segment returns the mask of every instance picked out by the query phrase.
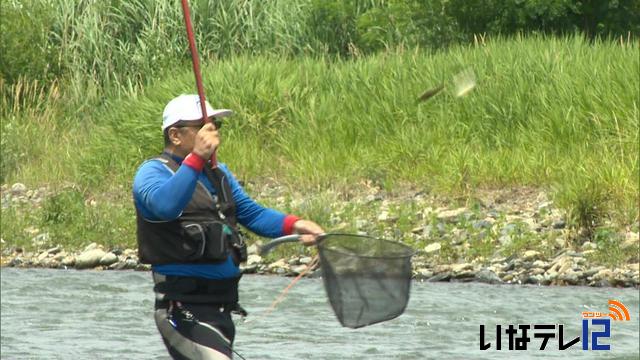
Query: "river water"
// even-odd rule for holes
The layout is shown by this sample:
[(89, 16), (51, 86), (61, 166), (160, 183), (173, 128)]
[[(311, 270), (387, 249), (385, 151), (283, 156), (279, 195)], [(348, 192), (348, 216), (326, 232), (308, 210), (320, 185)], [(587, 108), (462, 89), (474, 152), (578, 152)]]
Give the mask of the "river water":
[[(568, 287), (544, 287), (509, 285), (488, 285), (472, 283), (413, 283), (410, 302), (405, 313), (397, 319), (355, 330), (342, 328), (334, 316), (326, 298), (321, 279), (304, 279), (297, 283), (274, 312), (266, 316), (261, 316), (292, 278), (264, 276), (245, 276), (241, 283), (241, 304), (251, 312), (247, 322), (237, 319), (236, 349), (246, 360), (265, 359), (446, 359), (579, 358), (639, 358), (639, 289)], [(6, 269), (1, 269), (1, 359), (169, 359), (153, 322), (153, 298), (150, 273), (127, 271), (93, 271), (26, 269)], [(618, 299), (629, 309), (631, 320), (611, 322), (611, 337), (600, 339), (600, 343), (611, 345), (610, 351), (582, 350), (582, 340), (565, 351), (558, 351), (558, 337), (549, 340), (545, 350), (539, 350), (542, 340), (531, 335), (544, 331), (533, 330), (534, 324), (564, 324), (564, 343), (582, 335), (582, 311), (597, 311), (608, 313), (608, 299)], [(531, 324), (527, 351), (508, 351), (509, 341), (505, 331), (509, 324)], [(485, 325), (485, 341), (492, 344), (490, 350), (480, 351), (480, 325)], [(495, 350), (497, 324), (502, 325), (502, 350)]]

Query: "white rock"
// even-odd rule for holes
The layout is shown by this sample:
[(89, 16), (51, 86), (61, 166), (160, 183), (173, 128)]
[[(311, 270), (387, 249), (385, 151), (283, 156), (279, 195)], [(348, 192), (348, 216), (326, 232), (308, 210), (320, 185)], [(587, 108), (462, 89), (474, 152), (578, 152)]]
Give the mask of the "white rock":
[(301, 257), (299, 263), (300, 261), (300, 264), (306, 265), (312, 262), (313, 259), (310, 257)]
[(290, 270), (290, 266), (288, 265), (284, 259), (281, 259), (277, 261), (268, 265), (267, 268), (271, 273), (282, 274), (284, 274)]
[(411, 228), (411, 233), (416, 234), (423, 234), (424, 232), (425, 227), (423, 226), (418, 226), (420, 227), (416, 227), (412, 229)]
[(94, 242), (88, 245), (84, 248), (83, 252), (86, 252), (97, 248), (98, 247), (97, 243)]
[(291, 268), (291, 272), (292, 272), (297, 275), (303, 272), (307, 269), (307, 266), (305, 265), (299, 265)]
[(137, 256), (138, 253), (137, 250), (131, 249), (125, 249), (123, 253), (124, 256), (126, 257)]
[(550, 266), (549, 265), (548, 263), (541, 260), (537, 260), (532, 263), (532, 266), (536, 268), (541, 268), (546, 269)]
[(63, 261), (67, 256), (67, 255), (66, 251), (62, 251), (58, 253), (52, 258), (55, 260), (59, 262)]
[(558, 273), (561, 274), (565, 273), (572, 269), (574, 265), (573, 259), (567, 256), (563, 258), (558, 262), (559, 266)]
[(60, 246), (56, 246), (47, 250), (48, 253), (54, 255), (60, 252), (61, 251), (61, 247)]
[(527, 250), (529, 251), (525, 251), (523, 255), (523, 259), (527, 261), (537, 260), (537, 259), (541, 258), (541, 253), (537, 251), (533, 250)]
[(368, 221), (361, 219), (357, 219), (356, 218), (355, 223), (357, 229), (361, 229), (368, 225)]
[(389, 218), (389, 213), (387, 211), (383, 211), (377, 216), (378, 221), (387, 221)]
[(439, 213), (438, 213), (437, 217), (439, 220), (448, 221), (455, 221), (460, 215), (464, 214), (467, 210), (467, 209), (463, 207), (464, 208), (460, 208), (452, 210), (446, 210)]
[(262, 261), (262, 257), (256, 254), (252, 254), (248, 256), (247, 260), (247, 264), (248, 266), (256, 264), (256, 265), (261, 263)]
[(26, 191), (26, 189), (27, 189), (25, 185), (21, 183), (14, 183), (11, 188), (11, 192), (15, 194), (20, 194)]
[(507, 246), (511, 244), (512, 240), (512, 239), (510, 235), (501, 235), (498, 240), (502, 246)]
[(277, 268), (286, 268), (288, 267), (286, 262), (284, 259), (280, 259), (268, 265), (269, 270), (270, 269)]
[(452, 265), (451, 269), (452, 269), (453, 272), (458, 273), (466, 270), (470, 270), (473, 269), (473, 265), (468, 263), (464, 263), (462, 264), (458, 264)]
[(65, 266), (71, 266), (75, 265), (75, 257), (72, 255), (67, 255), (61, 262), (61, 264)]
[(529, 230), (531, 230), (536, 231), (540, 229), (540, 225), (532, 218), (529, 217), (525, 218), (524, 217), (523, 221), (527, 226)]
[(100, 265), (108, 266), (118, 261), (118, 257), (114, 254), (115, 253), (109, 252), (102, 257), (99, 262)]
[(638, 233), (632, 232), (627, 232), (625, 235), (625, 239), (621, 246), (622, 249), (628, 249), (638, 245), (640, 241), (640, 236)]
[(424, 250), (426, 253), (430, 253), (435, 252), (440, 250), (442, 246), (441, 245), (439, 242), (435, 242), (426, 246)]
[(538, 206), (538, 210), (546, 209), (550, 207), (554, 203), (551, 201), (547, 201), (540, 203)]
[(420, 277), (425, 278), (429, 278), (433, 276), (433, 272), (431, 270), (424, 268), (419, 268), (421, 269), (417, 269), (417, 273)]
[(535, 276), (537, 275), (541, 275), (545, 273), (545, 270), (541, 268), (535, 268), (531, 271), (531, 275)]
[(75, 267), (78, 269), (92, 268), (98, 265), (103, 257), (107, 254), (102, 249), (91, 249), (93, 250), (86, 251), (77, 257), (75, 263)]
[(252, 254), (256, 254), (258, 253), (258, 249), (257, 245), (253, 244), (249, 246), (248, 245), (247, 252), (250, 256)]
[(614, 274), (610, 269), (603, 269), (597, 272), (593, 277), (593, 279), (598, 280), (609, 279), (613, 278)]
[(48, 257), (49, 255), (50, 254), (46, 251), (45, 251), (40, 254), (39, 255), (37, 258), (38, 261), (42, 261)]

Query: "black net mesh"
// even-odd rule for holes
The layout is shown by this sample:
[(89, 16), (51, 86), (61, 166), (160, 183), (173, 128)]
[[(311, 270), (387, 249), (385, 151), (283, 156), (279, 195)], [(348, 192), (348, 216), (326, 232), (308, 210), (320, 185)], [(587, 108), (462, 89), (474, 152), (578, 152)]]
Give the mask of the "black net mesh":
[(401, 315), (408, 303), (411, 281), (411, 258), (414, 252), (411, 248), (401, 243), (364, 236), (341, 234), (330, 234), (318, 244), (324, 285), (332, 307), (341, 324), (346, 327), (357, 328), (391, 319)]

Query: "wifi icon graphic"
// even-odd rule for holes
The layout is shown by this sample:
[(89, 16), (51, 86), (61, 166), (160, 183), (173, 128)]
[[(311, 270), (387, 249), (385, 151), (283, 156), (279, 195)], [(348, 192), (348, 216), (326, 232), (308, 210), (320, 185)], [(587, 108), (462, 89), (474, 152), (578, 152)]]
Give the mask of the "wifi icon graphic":
[(629, 321), (630, 317), (629, 312), (625, 305), (620, 302), (616, 300), (608, 300), (609, 308), (610, 313), (608, 315), (612, 320), (617, 321)]

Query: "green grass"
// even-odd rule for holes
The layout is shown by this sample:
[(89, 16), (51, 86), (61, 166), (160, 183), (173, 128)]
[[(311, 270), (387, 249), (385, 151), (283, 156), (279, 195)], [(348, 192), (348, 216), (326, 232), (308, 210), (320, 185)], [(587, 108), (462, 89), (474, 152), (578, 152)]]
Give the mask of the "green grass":
[[(588, 42), (579, 36), (567, 38), (532, 37), (496, 40), (472, 46), (460, 46), (436, 53), (400, 50), (346, 60), (321, 57), (237, 56), (203, 64), (203, 76), (208, 99), (216, 106), (234, 109), (236, 113), (222, 128), (223, 143), (218, 156), (242, 179), (256, 181), (267, 178), (310, 196), (291, 209), (321, 222), (330, 221), (331, 198), (315, 198), (311, 195), (328, 189), (347, 194), (354, 184), (367, 181), (390, 191), (407, 184), (418, 190), (450, 197), (472, 197), (477, 189), (523, 186), (550, 189), (557, 202), (572, 213), (572, 223), (582, 228), (603, 218), (622, 226), (638, 220), (639, 148), (639, 43)], [(33, 86), (21, 93), (33, 100), (15, 102), (16, 85), (3, 87), (2, 135), (3, 181), (58, 187), (73, 182), (85, 197), (114, 193), (107, 201), (118, 210), (85, 210), (69, 231), (89, 237), (95, 225), (110, 218), (110, 228), (132, 228), (129, 193), (135, 170), (142, 160), (159, 152), (162, 148), (161, 115), (164, 105), (177, 94), (194, 92), (193, 76), (189, 64), (157, 74), (159, 80), (143, 88), (122, 86), (111, 92), (75, 82), (62, 82), (59, 88)], [(415, 101), (421, 93), (468, 67), (474, 68), (479, 85), (465, 98), (455, 98), (450, 87), (423, 105)], [(104, 228), (97, 239), (119, 242)], [(3, 209), (3, 236), (14, 226), (4, 220), (8, 213)], [(134, 234), (118, 234), (130, 244)], [(411, 211), (397, 209), (397, 214), (404, 216)], [(402, 230), (409, 226), (400, 220)]]
[[(368, 179), (389, 188), (404, 180), (437, 191), (454, 191), (481, 186), (496, 187), (514, 185), (553, 186), (569, 196), (568, 204), (596, 187), (614, 201), (621, 200), (629, 211), (638, 203), (638, 78), (630, 74), (638, 74), (638, 46), (626, 48), (606, 43), (591, 46), (578, 38), (564, 40), (538, 39), (497, 41), (484, 47), (470, 48), (461, 47), (431, 56), (421, 53), (388, 53), (352, 61), (332, 61), (307, 58), (291, 60), (268, 57), (240, 57), (206, 67), (204, 76), (209, 98), (216, 104), (234, 109), (238, 114), (225, 125), (220, 158), (245, 177), (270, 176), (287, 183), (307, 187), (346, 186), (359, 179)], [(82, 178), (113, 165), (122, 182), (130, 179), (136, 163), (159, 150), (159, 116), (165, 103), (177, 93), (193, 92), (192, 75), (188, 69), (182, 74), (148, 88), (144, 95), (108, 103), (100, 116), (100, 130), (107, 130), (105, 135), (92, 138), (83, 168), (90, 169)], [(424, 104), (416, 104), (415, 97), (426, 88), (445, 80), (461, 69), (472, 66), (480, 80), (477, 89), (466, 98), (458, 99), (447, 93)], [(93, 156), (101, 148), (112, 148), (120, 156), (105, 163), (105, 157)]]
[[(130, 200), (123, 196), (91, 194), (76, 187), (70, 186), (63, 188), (56, 189), (56, 194), (45, 199), (41, 205), (37, 206), (30, 202), (3, 209), (2, 218), (2, 238), (8, 240), (11, 246), (20, 247), (24, 249), (41, 249), (61, 245), (70, 250), (83, 248), (90, 243), (95, 242), (103, 245), (110, 249), (117, 247), (135, 247), (135, 222), (131, 220), (136, 216)], [(35, 235), (40, 235), (39, 244), (34, 241)]]

